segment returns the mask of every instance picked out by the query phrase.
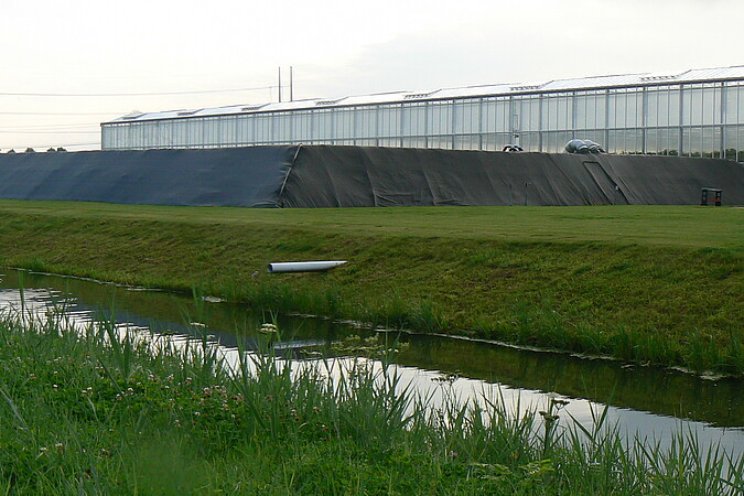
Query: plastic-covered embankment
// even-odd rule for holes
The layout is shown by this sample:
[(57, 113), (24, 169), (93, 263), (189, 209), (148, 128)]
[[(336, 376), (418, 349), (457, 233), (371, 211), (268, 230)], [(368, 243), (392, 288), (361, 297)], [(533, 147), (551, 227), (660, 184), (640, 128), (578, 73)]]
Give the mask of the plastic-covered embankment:
[(0, 199), (92, 201), (133, 204), (178, 205), (320, 207), (439, 205), (587, 205), (610, 204), (699, 204), (702, 187), (723, 189), (723, 204), (744, 204), (744, 166), (725, 160), (638, 156), (487, 152), (336, 146), (269, 146), (232, 149), (72, 152), (0, 154)]
[(101, 151), (79, 152), (48, 152), (0, 154), (0, 198), (11, 199), (87, 201), (132, 204), (214, 206), (276, 206), (278, 194), (298, 147), (277, 146), (232, 149), (193, 150)]
[(725, 160), (651, 156), (548, 154), (353, 147), (312, 146), (303, 148), (293, 164), (280, 201), (286, 207), (332, 207), (422, 205), (588, 205), (611, 204), (699, 204), (703, 186), (723, 189), (723, 204), (744, 204), (744, 165)]

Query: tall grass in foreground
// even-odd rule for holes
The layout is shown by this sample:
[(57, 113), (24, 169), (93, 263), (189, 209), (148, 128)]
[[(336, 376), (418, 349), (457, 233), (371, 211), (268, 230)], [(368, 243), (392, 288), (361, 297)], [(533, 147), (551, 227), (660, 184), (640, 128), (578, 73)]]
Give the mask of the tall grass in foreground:
[(243, 356), (232, 370), (206, 339), (178, 347), (163, 337), (138, 338), (108, 323), (88, 326), (84, 333), (54, 315), (44, 321), (6, 317), (0, 321), (0, 489), (5, 494), (582, 494), (655, 494), (730, 495), (744, 493), (744, 461), (730, 459), (714, 449), (705, 453), (696, 439), (681, 433), (669, 449), (633, 441), (624, 445), (619, 434), (606, 424), (600, 411), (591, 430), (563, 416), (560, 402), (551, 402), (547, 411), (520, 415), (510, 411), (499, 398), (485, 398), (482, 404), (460, 401), (451, 394), (442, 406), (432, 411), (425, 399), (402, 386), (390, 368), (374, 371), (364, 360), (341, 366), (339, 362), (321, 361), (312, 366), (295, 367), (270, 355)]

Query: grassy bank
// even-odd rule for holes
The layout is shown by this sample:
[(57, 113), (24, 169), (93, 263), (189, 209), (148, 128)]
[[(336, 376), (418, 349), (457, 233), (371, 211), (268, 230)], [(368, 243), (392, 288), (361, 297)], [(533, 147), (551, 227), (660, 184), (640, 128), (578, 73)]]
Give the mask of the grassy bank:
[(243, 361), (231, 375), (215, 353), (196, 344), (180, 351), (163, 341), (146, 344), (119, 337), (112, 325), (102, 324), (82, 333), (66, 328), (58, 319), (20, 324), (16, 319), (2, 318), (0, 326), (0, 489), (6, 494), (406, 494), (531, 494), (639, 495), (644, 494), (732, 495), (744, 491), (744, 465), (720, 455), (702, 455), (696, 441), (681, 435), (669, 450), (633, 442), (628, 448), (612, 430), (574, 428), (555, 402), (547, 412), (515, 418), (494, 397), (487, 409), (458, 404), (453, 398), (432, 416), (413, 394), (397, 391), (393, 374), (377, 375), (361, 364), (348, 366), (334, 385), (310, 369), (295, 374), (269, 357)]
[[(204, 292), (266, 308), (322, 314), (420, 330), (474, 335), (518, 343), (615, 356), (625, 360), (742, 374), (744, 368), (744, 209), (687, 207), (429, 208), (269, 210), (130, 206), (50, 202), (1, 202), (0, 207), (0, 264), (187, 291), (196, 286)], [(349, 265), (325, 274), (269, 275), (264, 267), (271, 260), (348, 259)]]

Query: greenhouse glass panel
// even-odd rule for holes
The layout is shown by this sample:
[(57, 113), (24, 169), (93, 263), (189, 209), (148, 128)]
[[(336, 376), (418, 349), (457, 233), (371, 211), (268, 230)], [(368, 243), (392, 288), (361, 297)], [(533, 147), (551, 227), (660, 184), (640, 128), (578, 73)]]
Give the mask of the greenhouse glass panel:
[(458, 150), (473, 150), (478, 149), (479, 145), (480, 139), (479, 135), (459, 135), (455, 137), (453, 143), (453, 149)]
[(452, 102), (432, 102), (428, 108), (428, 122), (429, 130), (428, 134), (431, 136), (443, 135), (452, 133)]
[(539, 151), (540, 133), (535, 131), (536, 132), (524, 132), (524, 131), (520, 133), (519, 144), (525, 151), (535, 152)]
[(462, 100), (460, 101), (456, 101), (453, 106), (454, 118), (454, 134), (471, 134), (480, 130), (479, 125), (480, 118), (479, 114), (480, 110), (480, 103), (476, 100)]
[[(730, 132), (734, 136), (730, 136), (732, 145), (730, 146), (735, 149), (736, 155), (736, 160), (740, 162), (744, 162), (744, 126), (735, 126), (737, 127), (732, 127)], [(734, 146), (733, 143), (737, 143)]]
[(323, 109), (325, 110), (315, 110), (312, 114), (312, 139), (315, 141), (326, 140), (331, 138), (333, 133), (333, 121), (331, 111)]
[(395, 148), (399, 148), (401, 146), (400, 143), (400, 138), (379, 138), (378, 141), (379, 146)]
[[(378, 136), (377, 129), (377, 109), (367, 107), (363, 107), (356, 110), (355, 114), (356, 120), (356, 138), (375, 138)], [(376, 141), (371, 142), (376, 144)], [(368, 140), (366, 143), (370, 143)]]
[(239, 144), (252, 144), (255, 140), (254, 134), (255, 124), (255, 116), (251, 115), (247, 115), (245, 116), (239, 116), (237, 124), (237, 140)]
[(702, 152), (702, 128), (698, 127), (693, 128), (684, 128), (682, 135), (682, 145), (681, 150), (683, 156), (700, 157)]
[(311, 139), (311, 116), (310, 111), (302, 111), (293, 113), (292, 126), (293, 139), (299, 142), (309, 142)]
[(627, 129), (625, 133), (625, 153), (632, 154), (640, 154), (644, 153), (643, 144), (643, 129)]
[[(724, 124), (737, 124), (739, 121), (739, 110), (740, 90), (743, 88), (739, 86), (728, 86), (724, 88), (723, 103), (724, 101)], [(744, 116), (744, 112), (740, 115)]]
[(183, 147), (186, 143), (186, 135), (185, 137), (186, 129), (186, 125), (185, 121), (181, 120), (173, 120), (173, 142), (174, 146)]
[(602, 129), (606, 127), (607, 109), (607, 97), (604, 91), (600, 93), (595, 93), (594, 98), (594, 105), (595, 119), (596, 127)]
[(699, 87), (687, 87), (683, 89), (683, 116), (682, 125), (698, 125), (702, 124), (703, 118), (703, 88)]
[(564, 96), (547, 96), (543, 101), (543, 123), (544, 129), (551, 131), (562, 130), (567, 130), (572, 128), (572, 111), (573, 113), (572, 97)]
[(497, 134), (493, 133), (489, 133), (482, 136), (481, 142), (481, 146), (483, 150), (488, 151), (494, 151), (501, 150), (501, 147), (497, 143)]
[(646, 94), (646, 120), (645, 122), (647, 127), (654, 127), (659, 126), (659, 114), (664, 112), (660, 109), (661, 101), (667, 97), (664, 91), (649, 89)]
[[(626, 116), (625, 127), (638, 127), (643, 125), (643, 93), (639, 91), (637, 92), (629, 92), (625, 94), (626, 112)], [(637, 144), (633, 147), (638, 150)]]
[(428, 147), (435, 149), (452, 149), (453, 145), (453, 136), (434, 136), (428, 138)]
[(173, 144), (172, 134), (173, 132), (173, 121), (161, 121), (159, 131), (158, 146), (161, 148), (171, 148)]
[(614, 130), (610, 130), (607, 134), (607, 142), (605, 145), (605, 150), (610, 153), (619, 153), (619, 144), (622, 142), (624, 145), (624, 136), (621, 136), (622, 131)]
[(426, 148), (426, 144), (427, 140), (423, 137), (412, 137), (408, 138), (402, 138), (402, 146), (406, 148)]
[(589, 93), (577, 95), (574, 100), (575, 124), (575, 129), (594, 129), (604, 127), (605, 123), (605, 99), (603, 94)]
[(562, 97), (558, 99), (558, 129), (572, 129), (573, 113), (573, 101), (572, 97)]
[(630, 92), (626, 90), (620, 90), (611, 94), (610, 105), (610, 127), (619, 129), (636, 127), (641, 125), (642, 121), (643, 101), (643, 95), (639, 92)]
[(552, 153), (564, 152), (566, 143), (573, 138), (571, 131), (558, 131), (556, 132), (542, 132), (542, 138), (543, 150), (541, 151)]
[(292, 143), (292, 118), (291, 114), (287, 113), (283, 113), (274, 116), (277, 125), (276, 129), (277, 131), (274, 136), (277, 141), (285, 143)]
[(195, 119), (186, 119), (186, 146), (190, 148), (200, 145), (203, 139), (202, 127), (199, 122)]
[(660, 131), (657, 129), (647, 129), (645, 136), (645, 144), (646, 148), (645, 153), (652, 155), (659, 154), (659, 137)]
[(401, 128), (401, 136), (424, 136), (426, 133), (426, 116), (427, 108), (422, 104), (410, 104), (408, 105), (404, 105), (401, 111), (401, 117), (402, 121)]
[(680, 108), (682, 94), (680, 88), (674, 88), (669, 90), (668, 106), (669, 104), (668, 119), (669, 119), (668, 124), (670, 126), (680, 126), (681, 106)]
[(668, 128), (666, 136), (667, 142), (667, 147), (665, 148), (667, 151), (666, 155), (677, 156), (681, 154), (681, 145), (680, 140), (681, 136), (679, 128)]
[(701, 144), (703, 157), (710, 158), (721, 158), (721, 128), (716, 126), (717, 127), (708, 127), (702, 128)]
[(334, 136), (337, 140), (346, 139), (354, 138), (354, 111), (351, 109), (338, 109), (333, 112), (334, 124)]
[(702, 125), (720, 124), (721, 92), (719, 86), (708, 86), (703, 88), (702, 101), (702, 107), (701, 111), (702, 115)]
[(558, 106), (557, 99), (553, 98), (546, 97), (543, 103), (543, 114), (542, 118), (543, 128), (549, 131), (554, 130), (558, 128)]
[(626, 127), (626, 112), (627, 108), (625, 94), (616, 92), (611, 92), (609, 96), (609, 124), (610, 128), (620, 129)]
[(587, 107), (587, 101), (590, 97), (584, 94), (580, 94), (574, 97), (574, 110), (575, 114), (574, 129), (585, 129), (590, 127), (594, 127), (593, 114), (589, 119)]
[(270, 143), (272, 138), (271, 133), (271, 116), (266, 114), (257, 116), (256, 123), (256, 142), (261, 144), (265, 144)]
[(540, 99), (532, 96), (527, 98), (519, 98), (514, 101), (518, 116), (517, 123), (517, 129), (521, 131), (538, 131), (540, 123)]
[(483, 104), (481, 118), (481, 129), (483, 133), (490, 133), (496, 131), (496, 99), (484, 99)]
[[(400, 136), (401, 107), (398, 105), (393, 106), (387, 106), (379, 108), (379, 116), (380, 136), (383, 137), (396, 137)], [(397, 145), (390, 145), (393, 146), (399, 146), (399, 140)], [(388, 145), (380, 145), (384, 147)]]
[(202, 121), (203, 143), (207, 146), (212, 146), (217, 143), (218, 135), (218, 124), (215, 118), (209, 118)]
[(146, 122), (142, 124), (142, 147), (146, 149), (150, 148), (154, 145), (157, 129), (157, 121), (155, 122)]
[(157, 133), (155, 139), (155, 147), (161, 149), (165, 149), (172, 148), (172, 132), (173, 126), (172, 121), (160, 121), (157, 129)]
[(737, 132), (737, 161), (744, 162), (744, 126), (739, 126), (736, 128)]
[(127, 124), (123, 126), (119, 126), (116, 132), (117, 140), (117, 145), (123, 148), (128, 147), (131, 141), (129, 137), (130, 133), (130, 128)]

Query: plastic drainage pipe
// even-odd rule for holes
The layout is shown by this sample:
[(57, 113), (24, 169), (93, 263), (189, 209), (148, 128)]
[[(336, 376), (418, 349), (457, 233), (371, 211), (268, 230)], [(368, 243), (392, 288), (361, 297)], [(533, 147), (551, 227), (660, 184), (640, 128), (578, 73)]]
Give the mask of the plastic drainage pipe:
[(301, 272), (324, 271), (334, 268), (347, 263), (347, 261), (307, 261), (303, 262), (290, 262), (268, 263), (268, 272), (272, 273), (291, 272)]

